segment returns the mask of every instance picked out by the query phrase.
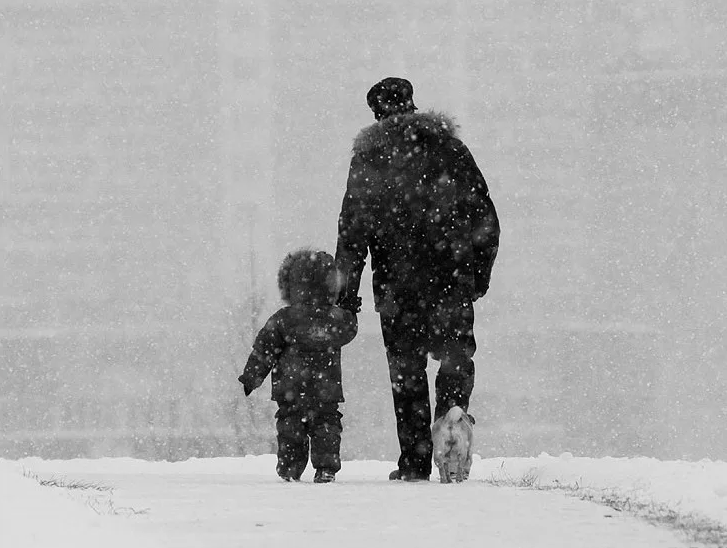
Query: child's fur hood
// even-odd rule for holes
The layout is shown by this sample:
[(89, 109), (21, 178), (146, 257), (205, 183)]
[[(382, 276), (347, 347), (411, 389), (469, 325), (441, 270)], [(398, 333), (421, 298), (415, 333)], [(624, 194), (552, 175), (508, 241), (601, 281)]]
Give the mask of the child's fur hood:
[(314, 304), (332, 303), (337, 297), (339, 281), (333, 257), (328, 253), (307, 248), (303, 248), (288, 254), (283, 261), (278, 272), (278, 286), (282, 300), (288, 305), (305, 303)]
[(417, 112), (391, 116), (373, 124), (361, 130), (354, 140), (353, 147), (353, 154), (364, 154), (380, 148), (388, 148), (396, 141), (400, 140), (402, 133), (412, 139), (416, 139), (417, 134), (438, 138), (457, 138), (458, 127), (450, 116), (439, 112), (429, 111), (421, 113)]

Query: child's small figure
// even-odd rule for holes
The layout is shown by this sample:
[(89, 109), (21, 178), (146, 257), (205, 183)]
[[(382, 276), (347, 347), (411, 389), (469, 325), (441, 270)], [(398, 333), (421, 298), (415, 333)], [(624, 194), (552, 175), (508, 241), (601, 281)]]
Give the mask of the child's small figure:
[(311, 463), (315, 469), (314, 483), (335, 482), (335, 474), (340, 470), (341, 414), (338, 409), (339, 403), (344, 401), (341, 380), (341, 347), (352, 341), (357, 332), (357, 319), (354, 314), (334, 305), (339, 290), (340, 278), (332, 256), (326, 252), (304, 249), (288, 254), (278, 271), (278, 286), (285, 306), (274, 313), (258, 334), (243, 373), (239, 378), (247, 396), (272, 372), (272, 399), (278, 403), (276, 419), (278, 449), (277, 474), (286, 481), (298, 481), (307, 465), (309, 450)]

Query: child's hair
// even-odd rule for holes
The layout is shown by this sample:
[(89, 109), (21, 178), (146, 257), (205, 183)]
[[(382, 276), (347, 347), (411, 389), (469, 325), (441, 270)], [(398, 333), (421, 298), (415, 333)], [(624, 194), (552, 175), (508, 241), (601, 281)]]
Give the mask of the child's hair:
[(282, 300), (290, 305), (292, 301), (308, 301), (312, 300), (331, 301), (337, 297), (340, 287), (340, 278), (333, 258), (328, 252), (304, 248), (289, 253), (283, 261), (278, 272), (278, 286)]

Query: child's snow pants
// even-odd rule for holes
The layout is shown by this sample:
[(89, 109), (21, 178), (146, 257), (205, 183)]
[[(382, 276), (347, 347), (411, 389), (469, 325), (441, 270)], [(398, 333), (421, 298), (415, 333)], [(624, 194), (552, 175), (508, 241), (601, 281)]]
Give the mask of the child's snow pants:
[(298, 480), (307, 466), (309, 455), (312, 466), (316, 469), (325, 469), (335, 473), (341, 469), (340, 452), (342, 426), (341, 422), (342, 414), (338, 411), (339, 404), (334, 402), (304, 404), (297, 403), (289, 404), (280, 402), (276, 417), (278, 450), (277, 455), (278, 461), (276, 470), (280, 478)]

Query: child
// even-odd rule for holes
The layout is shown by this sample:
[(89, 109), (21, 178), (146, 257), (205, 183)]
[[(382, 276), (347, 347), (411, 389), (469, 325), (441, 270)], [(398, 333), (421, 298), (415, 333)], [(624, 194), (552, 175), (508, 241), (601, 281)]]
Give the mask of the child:
[(335, 474), (340, 470), (341, 414), (338, 409), (339, 403), (344, 401), (341, 382), (341, 347), (352, 341), (357, 332), (357, 319), (355, 314), (333, 305), (340, 289), (340, 278), (332, 256), (326, 252), (303, 249), (287, 255), (278, 271), (278, 286), (285, 306), (274, 313), (258, 334), (243, 373), (238, 380), (243, 384), (246, 397), (272, 372), (272, 398), (278, 405), (276, 416), (278, 451), (277, 474), (286, 481), (298, 481), (307, 465), (310, 442), (310, 459), (315, 470), (314, 483), (335, 482)]

